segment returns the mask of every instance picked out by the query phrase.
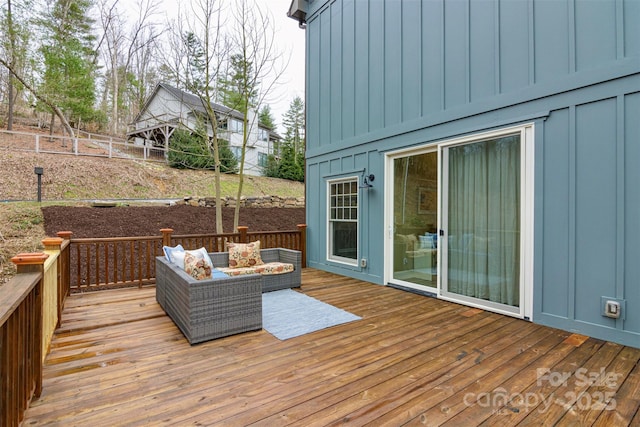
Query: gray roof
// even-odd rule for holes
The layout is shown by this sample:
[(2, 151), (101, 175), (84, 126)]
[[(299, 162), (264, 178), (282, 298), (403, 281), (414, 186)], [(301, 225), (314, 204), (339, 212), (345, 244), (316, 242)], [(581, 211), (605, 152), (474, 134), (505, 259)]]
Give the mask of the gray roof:
[[(158, 91), (159, 88), (163, 88), (170, 93), (181, 102), (187, 105), (194, 110), (199, 112), (206, 113), (203, 102), (198, 96), (177, 88), (161, 81), (157, 85), (152, 94), (147, 99), (144, 106), (134, 120), (134, 123), (138, 121), (143, 111), (146, 110), (148, 104)], [(243, 113), (241, 112), (217, 103), (211, 102), (211, 106), (215, 112), (228, 117), (233, 117), (240, 120), (244, 119)], [(283, 138), (273, 130), (261, 125), (258, 126), (268, 129), (271, 136), (277, 139)]]
[[(197, 96), (172, 86), (166, 83), (159, 83), (158, 86), (163, 88), (174, 95), (180, 101), (196, 110), (204, 113), (206, 111), (204, 107), (203, 100)], [(239, 111), (230, 108), (223, 105), (211, 102), (211, 106), (216, 113), (220, 113), (226, 116), (231, 116), (239, 119), (243, 119), (243, 114)]]

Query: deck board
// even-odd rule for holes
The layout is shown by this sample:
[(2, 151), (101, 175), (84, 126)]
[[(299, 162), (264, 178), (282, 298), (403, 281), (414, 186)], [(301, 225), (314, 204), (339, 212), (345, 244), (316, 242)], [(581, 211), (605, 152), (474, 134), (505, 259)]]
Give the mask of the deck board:
[[(304, 270), (301, 292), (363, 317), (359, 320), (280, 342), (263, 329), (190, 346), (173, 323), (155, 302), (155, 288), (126, 289), (70, 295), (44, 367), (43, 395), (32, 402), (22, 425), (68, 426), (247, 425), (281, 426), (370, 425), (542, 425), (633, 425), (638, 422), (640, 402), (640, 349), (600, 341), (500, 315), (312, 269)], [(565, 404), (555, 397), (569, 393), (591, 397), (606, 393), (615, 410), (584, 405), (585, 400)], [(615, 384), (581, 381), (575, 374), (580, 367), (589, 374), (616, 374)], [(565, 386), (539, 380), (538, 369), (571, 374)], [(511, 397), (486, 404), (480, 397), (495, 397), (502, 390)], [(523, 398), (539, 397), (537, 403)]]

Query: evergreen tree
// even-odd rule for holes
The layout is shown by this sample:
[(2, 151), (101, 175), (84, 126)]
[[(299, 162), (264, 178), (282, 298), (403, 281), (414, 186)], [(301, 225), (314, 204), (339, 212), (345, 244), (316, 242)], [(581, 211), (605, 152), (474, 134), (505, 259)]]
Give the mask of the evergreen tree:
[[(198, 127), (194, 132), (184, 129), (177, 129), (171, 137), (169, 146), (168, 161), (170, 166), (179, 169), (199, 169), (214, 170), (215, 166), (214, 147), (203, 125)], [(219, 140), (217, 145), (220, 152), (220, 171), (223, 173), (236, 173), (237, 169), (237, 160), (229, 147), (228, 141), (224, 140)]]
[(292, 156), (294, 163), (298, 164), (301, 156), (304, 158), (305, 144), (305, 110), (304, 103), (300, 97), (296, 96), (291, 103), (289, 109), (285, 114), (283, 118), (283, 123), (285, 130), (284, 145), (289, 145), (293, 151)]
[(222, 104), (226, 106), (246, 114), (248, 108), (256, 107), (259, 83), (253, 79), (252, 64), (244, 59), (241, 54), (231, 55), (228, 73), (218, 81), (220, 95)]
[(260, 125), (267, 127), (272, 130), (275, 129), (275, 120), (272, 114), (271, 108), (267, 103), (260, 109), (259, 116), (259, 121)]
[(305, 168), (304, 158), (305, 148), (305, 142), (304, 131), (305, 127), (304, 112), (304, 104), (300, 97), (296, 97), (292, 102), (289, 109), (285, 114), (283, 119), (283, 123), (285, 127), (285, 136), (275, 156), (270, 156), (265, 171), (266, 176), (276, 177), (284, 179), (299, 181), (303, 182), (305, 176), (304, 172)]
[(42, 85), (40, 91), (50, 100), (59, 107), (72, 122), (89, 121), (94, 119), (96, 115), (94, 107), (95, 99), (95, 52), (92, 48), (96, 38), (92, 35), (92, 25), (94, 21), (90, 17), (89, 12), (92, 6), (91, 0), (56, 0), (40, 22), (47, 36), (41, 47), (45, 67)]
[(304, 182), (304, 161), (295, 152), (292, 144), (285, 143), (282, 149), (282, 155), (278, 169), (278, 177), (283, 179)]

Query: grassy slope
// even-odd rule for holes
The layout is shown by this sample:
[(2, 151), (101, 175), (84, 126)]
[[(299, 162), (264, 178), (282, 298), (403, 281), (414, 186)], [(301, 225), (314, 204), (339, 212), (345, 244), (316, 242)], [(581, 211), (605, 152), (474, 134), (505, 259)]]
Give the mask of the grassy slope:
[[(212, 172), (204, 171), (176, 170), (160, 164), (121, 160), (0, 150), (0, 200), (32, 200), (31, 202), (9, 203), (0, 203), (0, 286), (16, 273), (10, 258), (20, 252), (29, 252), (42, 250), (41, 241), (44, 237), (43, 220), (40, 208), (42, 204), (32, 201), (37, 199), (37, 180), (34, 170), (35, 166), (43, 167), (42, 188), (43, 203), (52, 203), (46, 200), (61, 200), (65, 203), (78, 204), (73, 200), (82, 199), (182, 198), (186, 196), (214, 197), (214, 176)], [(243, 186), (243, 196), (275, 195), (285, 197), (304, 197), (304, 184), (277, 179), (246, 176)], [(222, 196), (236, 196), (239, 181), (237, 175), (222, 176)]]

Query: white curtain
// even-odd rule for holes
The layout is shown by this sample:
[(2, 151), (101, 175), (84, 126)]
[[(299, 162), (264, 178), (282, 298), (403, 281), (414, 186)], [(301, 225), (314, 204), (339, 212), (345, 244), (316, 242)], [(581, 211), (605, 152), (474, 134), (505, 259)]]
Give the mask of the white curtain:
[(449, 148), (448, 241), (448, 291), (462, 295), (514, 306), (519, 306), (520, 235), (520, 135), (506, 137)]

